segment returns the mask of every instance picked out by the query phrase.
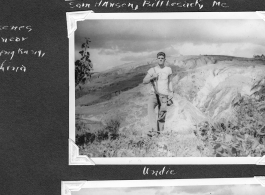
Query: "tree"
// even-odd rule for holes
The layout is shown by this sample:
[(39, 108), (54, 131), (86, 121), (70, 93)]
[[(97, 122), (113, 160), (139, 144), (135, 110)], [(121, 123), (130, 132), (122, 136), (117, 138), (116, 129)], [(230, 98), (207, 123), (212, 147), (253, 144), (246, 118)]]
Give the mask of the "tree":
[(81, 45), (82, 50), (79, 52), (81, 55), (81, 59), (76, 61), (75, 64), (75, 86), (77, 86), (85, 83), (87, 79), (91, 79), (91, 74), (92, 76), (91, 70), (93, 70), (93, 65), (90, 59), (90, 54), (88, 50), (90, 41), (90, 38), (85, 38), (85, 42)]

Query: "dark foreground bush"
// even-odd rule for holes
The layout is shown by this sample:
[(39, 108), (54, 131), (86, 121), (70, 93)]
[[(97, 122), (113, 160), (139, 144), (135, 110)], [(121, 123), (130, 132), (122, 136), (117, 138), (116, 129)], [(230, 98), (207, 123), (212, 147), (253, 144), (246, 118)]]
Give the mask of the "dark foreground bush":
[(76, 129), (79, 133), (76, 136), (76, 143), (78, 146), (82, 146), (93, 143), (94, 142), (100, 142), (104, 140), (114, 140), (119, 138), (120, 118), (112, 118), (106, 122), (106, 126), (103, 128), (96, 131), (92, 133), (86, 131), (90, 131), (87, 129), (85, 129), (85, 127), (83, 123), (80, 120), (76, 121)]
[(96, 137), (94, 133), (87, 133), (80, 135), (76, 135), (76, 145), (81, 146), (85, 145), (86, 144), (93, 143), (95, 141)]

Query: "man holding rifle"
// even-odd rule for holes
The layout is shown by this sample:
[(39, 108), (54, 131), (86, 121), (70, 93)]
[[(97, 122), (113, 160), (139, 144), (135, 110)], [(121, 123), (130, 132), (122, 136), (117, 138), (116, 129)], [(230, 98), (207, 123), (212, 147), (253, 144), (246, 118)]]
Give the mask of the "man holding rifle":
[[(151, 130), (153, 132), (159, 134), (161, 133), (159, 132), (164, 130), (164, 126), (167, 109), (168, 105), (173, 103), (171, 99), (172, 99), (173, 90), (172, 85), (172, 80), (171, 76), (172, 74), (172, 70), (169, 66), (165, 66), (166, 54), (163, 52), (158, 52), (157, 57), (158, 65), (154, 67), (149, 69), (143, 81), (144, 85), (145, 84), (151, 83), (151, 87), (152, 86), (148, 104), (148, 117)], [(155, 109), (158, 105), (158, 116), (156, 116), (155, 111)]]

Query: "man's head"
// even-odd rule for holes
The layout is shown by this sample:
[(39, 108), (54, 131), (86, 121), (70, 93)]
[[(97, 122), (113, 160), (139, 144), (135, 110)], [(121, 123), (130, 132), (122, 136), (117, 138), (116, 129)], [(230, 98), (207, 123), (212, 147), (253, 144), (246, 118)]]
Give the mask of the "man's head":
[(167, 55), (163, 52), (159, 52), (157, 55), (158, 65), (163, 66), (165, 62), (166, 56)]

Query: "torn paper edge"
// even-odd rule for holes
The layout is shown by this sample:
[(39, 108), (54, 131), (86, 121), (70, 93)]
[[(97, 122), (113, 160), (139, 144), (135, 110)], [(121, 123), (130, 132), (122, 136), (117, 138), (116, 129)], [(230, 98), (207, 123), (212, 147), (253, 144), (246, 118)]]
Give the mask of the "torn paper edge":
[(77, 28), (77, 21), (82, 21), (90, 19), (161, 19), (230, 19), (264, 19), (264, 12), (206, 12), (198, 13), (194, 12), (178, 13), (107, 13), (95, 13), (92, 11), (83, 11), (79, 12), (74, 12), (66, 13), (67, 21), (69, 44), (69, 165), (111, 165), (128, 164), (132, 165), (145, 164), (161, 164), (165, 165), (170, 164), (177, 164), (175, 165), (184, 164), (248, 164), (265, 165), (265, 156), (261, 157), (190, 157), (146, 157), (140, 158), (136, 157), (106, 158), (91, 158), (76, 154), (78, 146), (75, 143), (75, 90), (74, 81), (75, 77), (74, 64), (75, 55), (74, 32)]
[(89, 188), (105, 188), (138, 187), (156, 187), (160, 186), (164, 187), (169, 186), (202, 186), (225, 185), (260, 185), (264, 188), (265, 176), (256, 176), (258, 177), (246, 178), (223, 178), (201, 179), (173, 179), (141, 180), (120, 180), (98, 181), (61, 181), (61, 189), (62, 195), (71, 195), (71, 191), (78, 191), (82, 189)]

